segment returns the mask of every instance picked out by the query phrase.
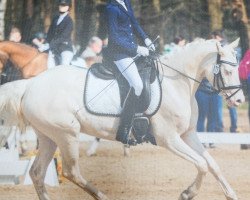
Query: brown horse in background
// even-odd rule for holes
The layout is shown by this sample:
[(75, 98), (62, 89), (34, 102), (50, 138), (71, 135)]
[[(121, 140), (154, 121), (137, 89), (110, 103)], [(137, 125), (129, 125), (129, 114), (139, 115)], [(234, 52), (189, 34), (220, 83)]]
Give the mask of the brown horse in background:
[(8, 59), (14, 64), (18, 67), (22, 74), (22, 77), (26, 79), (33, 77), (39, 74), (47, 69), (47, 63), (48, 57), (47, 53), (43, 53), (39, 52), (36, 48), (30, 46), (22, 43), (17, 43), (9, 41), (4, 41), (0, 42), (0, 71), (1, 73), (5, 64)]

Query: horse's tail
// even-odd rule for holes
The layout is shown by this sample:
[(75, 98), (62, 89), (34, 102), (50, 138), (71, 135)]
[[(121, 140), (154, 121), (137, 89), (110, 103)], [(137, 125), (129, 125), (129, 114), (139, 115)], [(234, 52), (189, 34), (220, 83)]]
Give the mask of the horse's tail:
[(27, 124), (22, 114), (21, 107), (21, 101), (24, 94), (26, 90), (27, 84), (29, 83), (30, 79), (23, 79), (25, 80), (20, 80), (12, 82), (7, 83), (1, 86), (0, 87), (0, 119), (4, 120), (4, 125), (17, 126), (21, 129), (19, 130), (24, 130)]

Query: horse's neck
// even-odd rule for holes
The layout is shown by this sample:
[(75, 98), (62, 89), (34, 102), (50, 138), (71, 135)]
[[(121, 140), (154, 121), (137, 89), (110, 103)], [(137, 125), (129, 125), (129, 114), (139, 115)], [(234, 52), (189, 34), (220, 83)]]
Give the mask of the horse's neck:
[(34, 56), (35, 52), (27, 46), (27, 47), (24, 45), (18, 43), (10, 42), (7, 41), (4, 47), (5, 52), (8, 54), (10, 60), (19, 67), (21, 68), (26, 64), (25, 62), (30, 59), (30, 57)]
[[(177, 53), (176, 55), (171, 57), (169, 63), (167, 64), (176, 69), (182, 73), (185, 74), (191, 78), (188, 78), (182, 75), (179, 75), (179, 79), (176, 80), (179, 81), (188, 86), (191, 93), (194, 97), (194, 95), (199, 85), (200, 84), (191, 79), (192, 78), (197, 80), (199, 82), (206, 76), (213, 74), (212, 73), (211, 63), (215, 58), (216, 53), (216, 46), (215, 42), (209, 41), (206, 42), (202, 43), (192, 44), (190, 44), (189, 48), (188, 46), (182, 51)], [(211, 73), (205, 74), (205, 71), (207, 71), (211, 72)], [(212, 79), (212, 76), (207, 78)], [(175, 84), (175, 81), (172, 83)]]

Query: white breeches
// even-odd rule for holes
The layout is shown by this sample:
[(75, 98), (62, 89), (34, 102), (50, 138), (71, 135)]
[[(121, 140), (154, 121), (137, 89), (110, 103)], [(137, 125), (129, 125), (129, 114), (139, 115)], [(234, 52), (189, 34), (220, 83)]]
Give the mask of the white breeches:
[[(69, 51), (64, 51), (61, 53), (61, 57), (60, 55), (61, 59), (60, 64), (65, 65), (70, 65), (70, 63), (73, 57), (73, 52)], [(49, 50), (48, 61), (48, 69), (55, 67), (56, 65), (54, 54), (50, 51)]]
[(120, 72), (121, 72), (128, 82), (131, 88), (132, 87), (133, 87), (137, 96), (140, 96), (142, 92), (143, 88), (143, 83), (138, 71), (137, 67), (133, 59), (131, 58), (125, 58), (114, 62), (118, 68)]

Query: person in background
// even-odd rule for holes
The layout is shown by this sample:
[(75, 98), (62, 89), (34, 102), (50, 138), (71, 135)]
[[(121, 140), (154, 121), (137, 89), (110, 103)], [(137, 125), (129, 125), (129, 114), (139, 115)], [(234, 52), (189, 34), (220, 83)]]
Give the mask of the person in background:
[[(248, 103), (248, 115), (249, 125), (250, 123), (250, 50), (249, 48), (246, 52), (239, 65), (239, 76), (243, 84), (243, 90), (246, 97), (247, 95)], [(245, 144), (241, 144), (241, 149), (250, 149), (250, 145)]]
[(177, 36), (173, 39), (175, 40), (173, 41), (175, 45), (179, 46), (177, 47), (182, 47), (186, 45), (186, 41), (184, 37), (182, 36)]
[(179, 49), (180, 49), (186, 45), (186, 41), (184, 37), (180, 36), (176, 36), (171, 44), (166, 44), (164, 47), (164, 54), (166, 55), (170, 55), (174, 53), (175, 52), (179, 51)]
[(17, 43), (21, 42), (22, 37), (20, 29), (16, 27), (12, 27), (11, 32), (10, 30), (9, 41), (17, 42)]
[[(143, 83), (138, 71), (137, 67), (133, 59), (136, 55), (145, 56), (149, 56), (149, 49), (155, 50), (155, 46), (140, 26), (134, 15), (130, 0), (111, 0), (107, 6), (108, 32), (108, 44), (106, 53), (107, 54), (103, 56), (108, 59), (110, 62), (114, 62), (117, 67), (124, 77), (128, 82), (131, 88), (123, 105), (123, 108), (121, 113), (120, 122), (117, 133), (116, 138), (119, 141), (125, 144), (133, 145), (137, 141), (135, 141), (129, 137), (135, 113), (136, 105), (141, 94), (143, 89)], [(136, 38), (137, 35), (145, 44), (145, 46), (138, 45)]]
[[(222, 109), (220, 106), (221, 106), (220, 101), (218, 101), (218, 97), (219, 95), (211, 90), (212, 86), (208, 81), (206, 78), (204, 78), (197, 91), (195, 95), (196, 101), (197, 99), (198, 108), (198, 112), (197, 129), (196, 127), (197, 132), (223, 132), (222, 116), (219, 114), (222, 114), (222, 112), (223, 111), (219, 112), (220, 107)], [(208, 144), (210, 148), (214, 148), (216, 146), (212, 143)], [(207, 123), (205, 127), (205, 122), (207, 119)], [(205, 148), (206, 147), (208, 145), (204, 144)]]
[(59, 0), (59, 8), (58, 6), (59, 11), (59, 15), (55, 16), (53, 19), (48, 31), (46, 41), (49, 42), (45, 44), (41, 44), (38, 49), (42, 52), (49, 50), (48, 63), (48, 68), (52, 68), (59, 64), (68, 65), (69, 65), (73, 57), (73, 50), (71, 36), (73, 29), (73, 22), (69, 14), (70, 9), (71, 5), (71, 0)]
[(32, 44), (37, 48), (38, 48), (46, 42), (46, 34), (45, 34), (42, 32), (37, 32), (34, 37), (32, 41)]
[(87, 68), (88, 66), (89, 68), (92, 64), (103, 61), (102, 60), (102, 56), (101, 58), (100, 54), (102, 50), (103, 45), (103, 41), (99, 38), (95, 36), (91, 38), (88, 44), (88, 45), (81, 55), (81, 57), (85, 60)]

